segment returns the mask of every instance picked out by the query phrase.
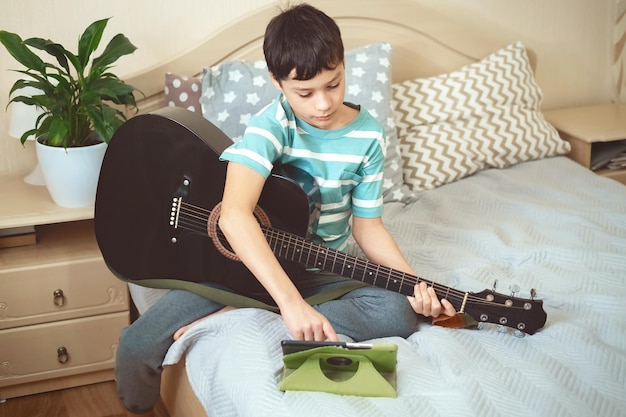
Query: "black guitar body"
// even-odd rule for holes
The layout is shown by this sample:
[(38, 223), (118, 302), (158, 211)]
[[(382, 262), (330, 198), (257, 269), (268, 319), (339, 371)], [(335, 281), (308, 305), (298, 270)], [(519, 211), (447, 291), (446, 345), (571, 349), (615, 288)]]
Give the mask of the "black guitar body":
[[(194, 231), (171, 227), (173, 198), (181, 198), (188, 203), (201, 207), (212, 208), (221, 201), (225, 179), (227, 163), (219, 160), (219, 154), (233, 142), (224, 133), (207, 120), (192, 112), (179, 108), (170, 107), (130, 119), (119, 128), (110, 142), (104, 158), (98, 185), (95, 207), (95, 229), (97, 240), (107, 265), (120, 278), (135, 281), (150, 279), (172, 279), (196, 282), (208, 281), (222, 284), (239, 293), (247, 295), (266, 292), (242, 263), (225, 257), (207, 237), (205, 221)], [(274, 227), (305, 237), (312, 217), (309, 198), (295, 182), (287, 177), (276, 173), (268, 179), (259, 205), (265, 209)], [(290, 276), (300, 275), (304, 266), (285, 260), (282, 264)]]

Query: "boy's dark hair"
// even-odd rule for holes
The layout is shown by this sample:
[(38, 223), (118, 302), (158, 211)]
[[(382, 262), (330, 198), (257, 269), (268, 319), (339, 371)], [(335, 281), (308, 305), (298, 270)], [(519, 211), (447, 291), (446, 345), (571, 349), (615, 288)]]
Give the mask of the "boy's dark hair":
[(290, 7), (272, 19), (267, 26), (265, 34), (263, 48), (268, 69), (279, 82), (288, 78), (291, 72), (295, 69), (295, 80), (309, 80), (323, 70), (332, 70), (344, 62), (344, 48), (340, 31), (334, 20), (321, 11), (307, 4), (301, 4)]

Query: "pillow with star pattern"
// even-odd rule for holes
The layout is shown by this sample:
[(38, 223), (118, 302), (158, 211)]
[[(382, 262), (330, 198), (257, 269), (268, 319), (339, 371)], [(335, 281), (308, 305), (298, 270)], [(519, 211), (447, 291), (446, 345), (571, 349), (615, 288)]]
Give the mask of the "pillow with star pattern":
[[(360, 105), (367, 110), (384, 126), (387, 138), (387, 151), (384, 174), (383, 195), (384, 202), (396, 201), (405, 203), (412, 199), (413, 195), (410, 189), (404, 184), (402, 176), (402, 163), (391, 104), (391, 45), (387, 43), (377, 43), (347, 51), (345, 55), (346, 67), (346, 101)], [(240, 140), (251, 116), (257, 113), (274, 100), (278, 95), (278, 91), (271, 82), (265, 61), (250, 61), (232, 60), (203, 70), (201, 77), (202, 85), (200, 100), (203, 116), (212, 122), (234, 141)]]

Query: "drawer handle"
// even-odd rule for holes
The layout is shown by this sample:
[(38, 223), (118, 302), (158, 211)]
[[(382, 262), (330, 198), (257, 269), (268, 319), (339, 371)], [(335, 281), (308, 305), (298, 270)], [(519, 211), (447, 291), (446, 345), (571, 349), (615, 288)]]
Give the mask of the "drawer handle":
[(69, 355), (67, 351), (66, 347), (59, 347), (57, 350), (57, 354), (58, 362), (62, 364), (66, 364), (69, 360)]
[(62, 307), (65, 303), (65, 297), (63, 292), (64, 291), (60, 289), (56, 289), (53, 294), (54, 300), (54, 304), (58, 307)]

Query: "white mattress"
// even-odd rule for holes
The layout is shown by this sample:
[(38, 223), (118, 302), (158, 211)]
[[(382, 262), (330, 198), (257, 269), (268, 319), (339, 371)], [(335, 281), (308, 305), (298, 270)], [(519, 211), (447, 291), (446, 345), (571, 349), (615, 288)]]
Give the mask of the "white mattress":
[(391, 204), (386, 207), (385, 221), (415, 269), (424, 277), (461, 290), (478, 291), (489, 288), (497, 278), (499, 292), (509, 293), (509, 285), (519, 285), (521, 297), (528, 297), (530, 288), (535, 288), (548, 315), (546, 326), (535, 335), (518, 338), (509, 330), (501, 332), (492, 324), (481, 330), (446, 329), (425, 323), (408, 339), (393, 338), (383, 339), (399, 345), (398, 398), (367, 398), (308, 392), (280, 392), (277, 387), (282, 365), (279, 341), (290, 337), (279, 315), (254, 309), (232, 311), (206, 319), (171, 347), (164, 364), (176, 363), (185, 353), (190, 381), (210, 417), (239, 416), (394, 416), (595, 416), (626, 416), (626, 186), (597, 176), (563, 157), (521, 164), (505, 170), (490, 170), (419, 195), (412, 205)]

